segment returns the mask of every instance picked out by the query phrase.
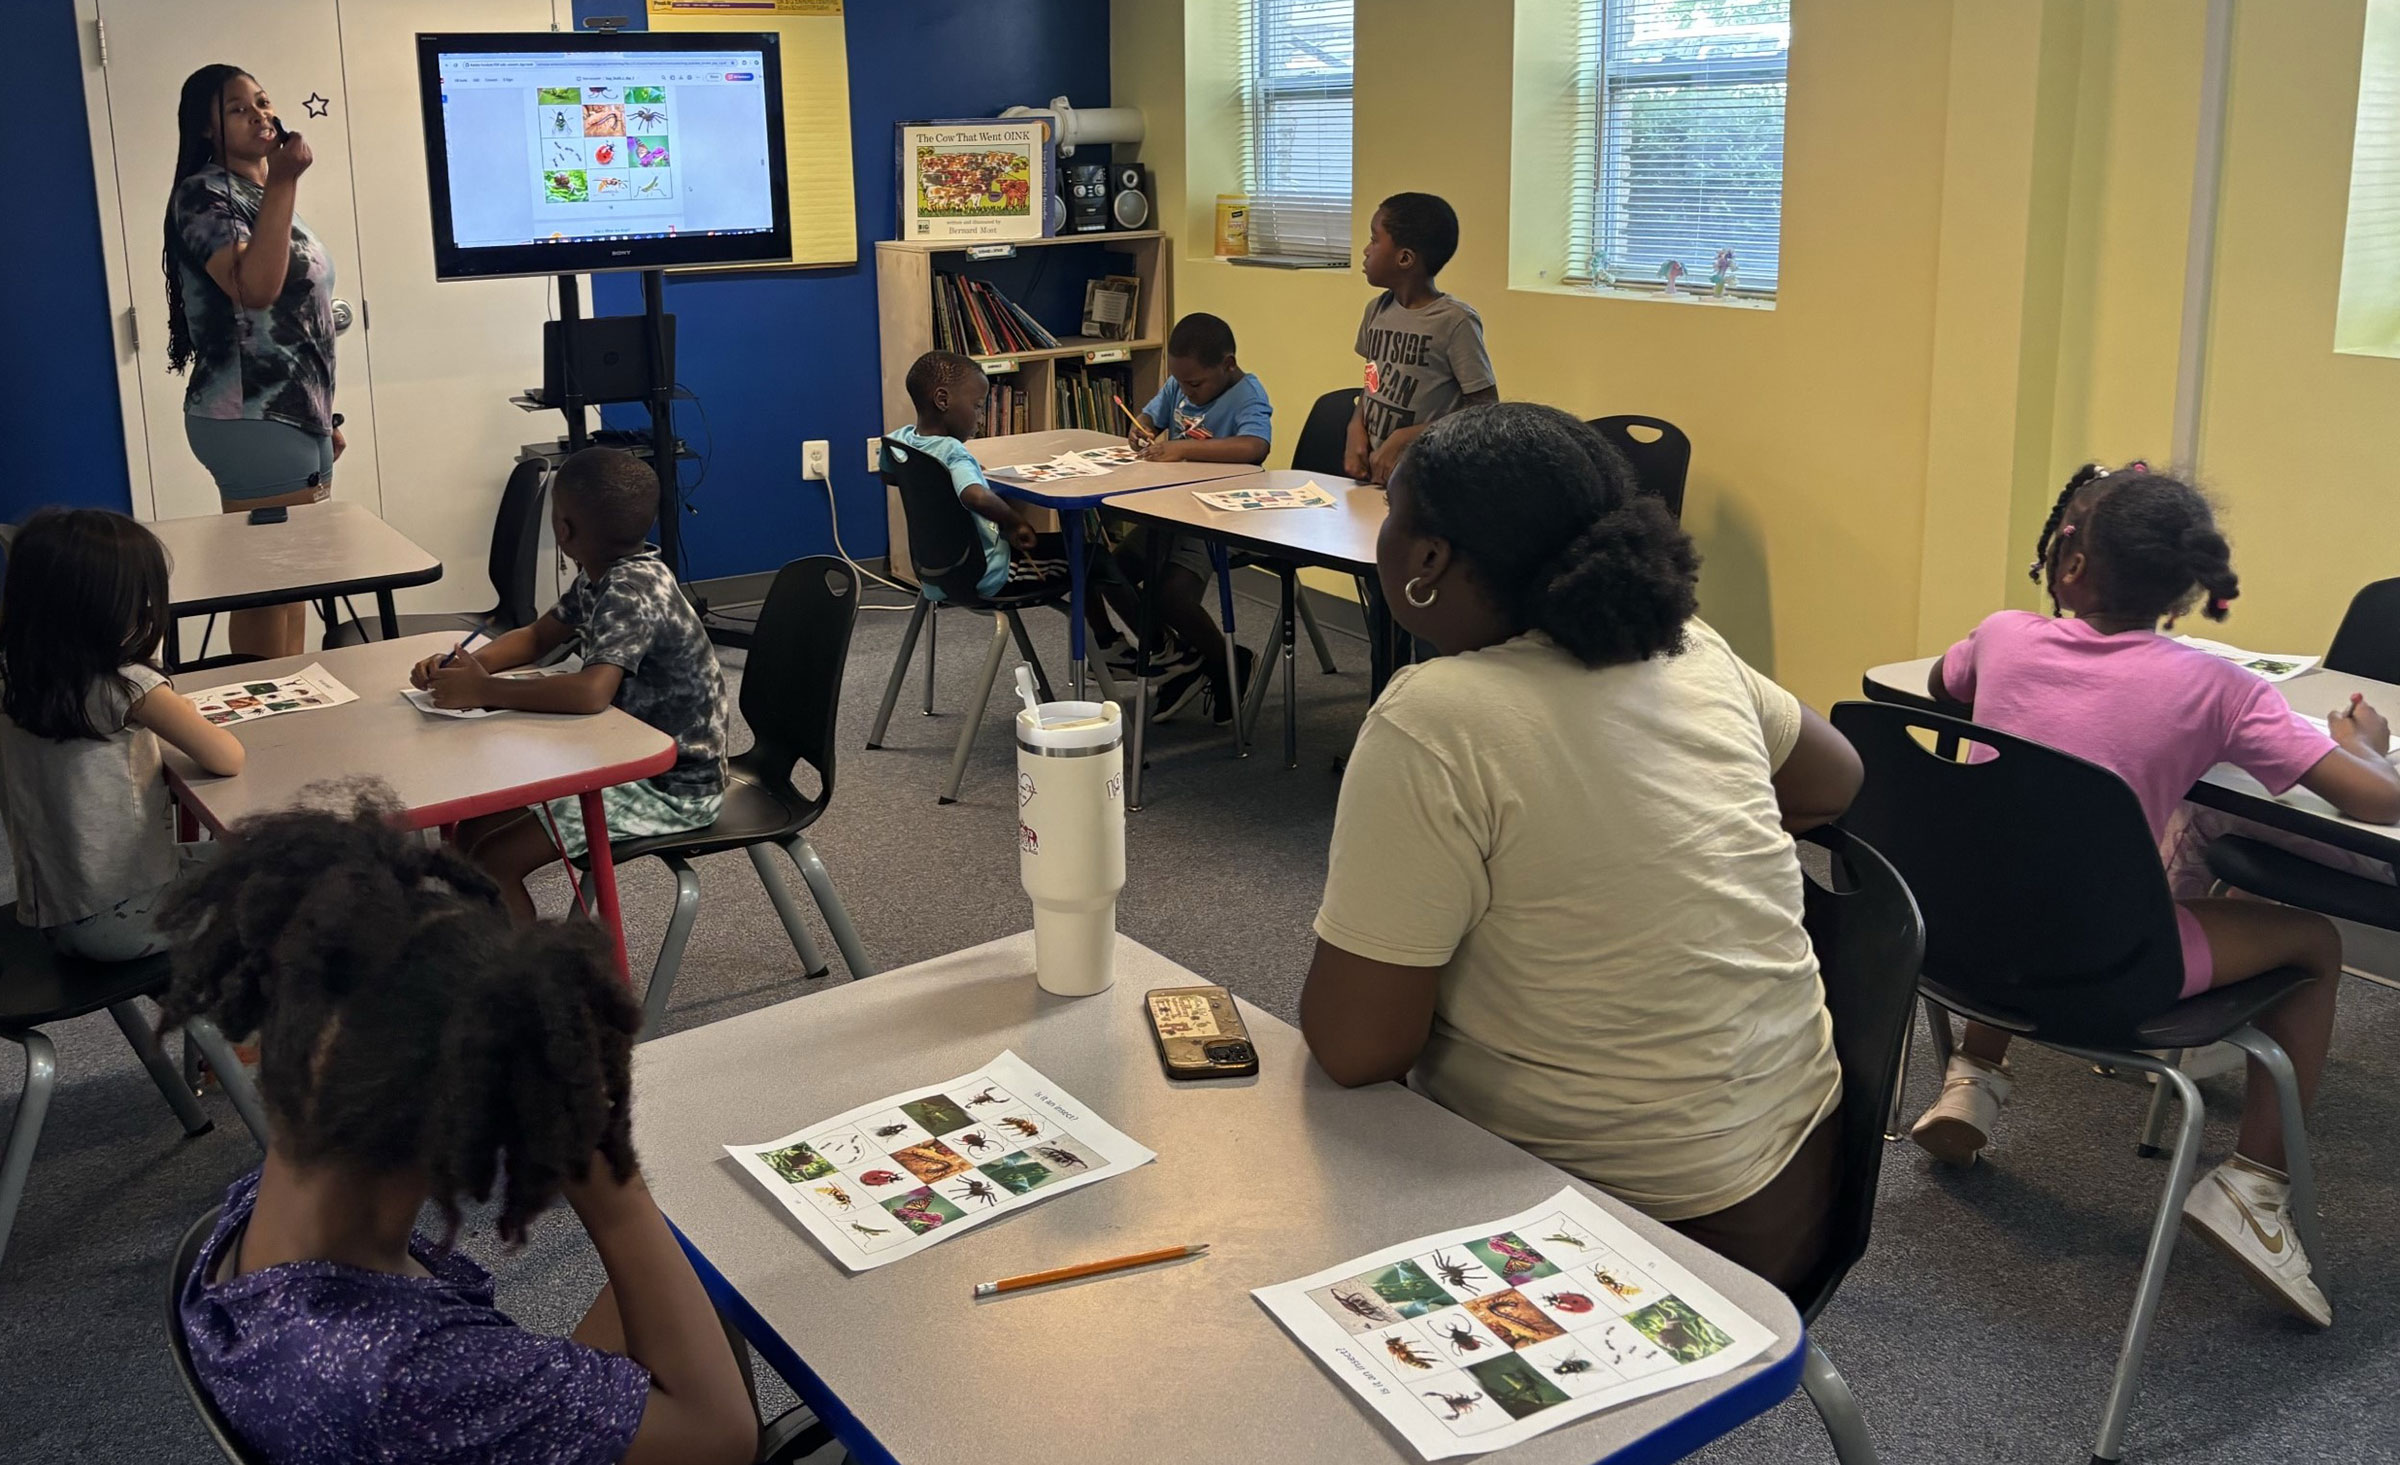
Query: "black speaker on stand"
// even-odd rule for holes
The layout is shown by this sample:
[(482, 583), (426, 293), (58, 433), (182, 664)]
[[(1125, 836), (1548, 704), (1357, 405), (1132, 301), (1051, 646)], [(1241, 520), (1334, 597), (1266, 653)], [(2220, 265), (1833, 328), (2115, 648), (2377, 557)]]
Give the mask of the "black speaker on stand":
[(1153, 227), (1154, 213), (1150, 195), (1151, 180), (1148, 168), (1138, 164), (1113, 164), (1109, 170), (1109, 208), (1108, 227), (1115, 230), (1141, 230)]

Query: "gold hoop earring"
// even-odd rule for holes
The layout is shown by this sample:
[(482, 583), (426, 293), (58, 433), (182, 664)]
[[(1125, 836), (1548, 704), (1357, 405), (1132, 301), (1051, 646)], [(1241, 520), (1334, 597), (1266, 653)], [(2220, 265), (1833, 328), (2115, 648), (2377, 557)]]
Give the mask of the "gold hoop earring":
[(1422, 609), (1431, 607), (1438, 598), (1438, 587), (1426, 590), (1421, 599), (1418, 593), (1421, 577), (1409, 579), (1404, 588), (1404, 596), (1412, 607)]

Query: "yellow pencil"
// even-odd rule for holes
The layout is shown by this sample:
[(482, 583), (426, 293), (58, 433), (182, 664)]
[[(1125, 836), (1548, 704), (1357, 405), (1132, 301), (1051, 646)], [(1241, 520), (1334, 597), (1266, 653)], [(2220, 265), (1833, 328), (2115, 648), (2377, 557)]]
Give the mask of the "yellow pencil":
[(1112, 394), (1112, 399), (1126, 417), (1134, 432), (1141, 434), (1146, 438), (1156, 438), (1157, 429), (1145, 428), (1140, 419), (1124, 402), (1121, 395)]
[(973, 1297), (983, 1298), (1023, 1289), (1098, 1275), (1159, 1262), (1206, 1254), (1210, 1244), (1178, 1246), (976, 1284), (973, 1289)]

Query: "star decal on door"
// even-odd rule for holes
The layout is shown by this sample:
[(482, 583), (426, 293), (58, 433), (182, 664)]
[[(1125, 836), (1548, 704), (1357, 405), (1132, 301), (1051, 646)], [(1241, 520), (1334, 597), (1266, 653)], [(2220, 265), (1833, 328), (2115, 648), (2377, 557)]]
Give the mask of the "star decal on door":
[(312, 118), (323, 118), (329, 115), (330, 100), (313, 91), (304, 101), (305, 113)]

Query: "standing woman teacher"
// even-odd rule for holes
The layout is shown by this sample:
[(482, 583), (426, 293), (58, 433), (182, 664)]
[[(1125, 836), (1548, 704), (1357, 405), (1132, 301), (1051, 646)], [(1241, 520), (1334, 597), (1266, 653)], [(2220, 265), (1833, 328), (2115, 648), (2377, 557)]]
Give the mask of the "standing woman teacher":
[[(249, 74), (234, 66), (212, 63), (186, 78), (178, 103), (178, 154), (164, 228), (170, 370), (190, 371), (184, 418), (191, 450), (215, 480), (225, 513), (315, 502), (329, 495), (334, 463), (345, 446), (333, 400), (335, 344), (331, 262), (324, 248), (295, 212), (298, 181), (314, 160), (307, 141), (282, 127), (265, 92)], [(230, 641), (234, 652), (268, 659), (302, 651), (306, 607), (297, 603), (233, 613)]]

